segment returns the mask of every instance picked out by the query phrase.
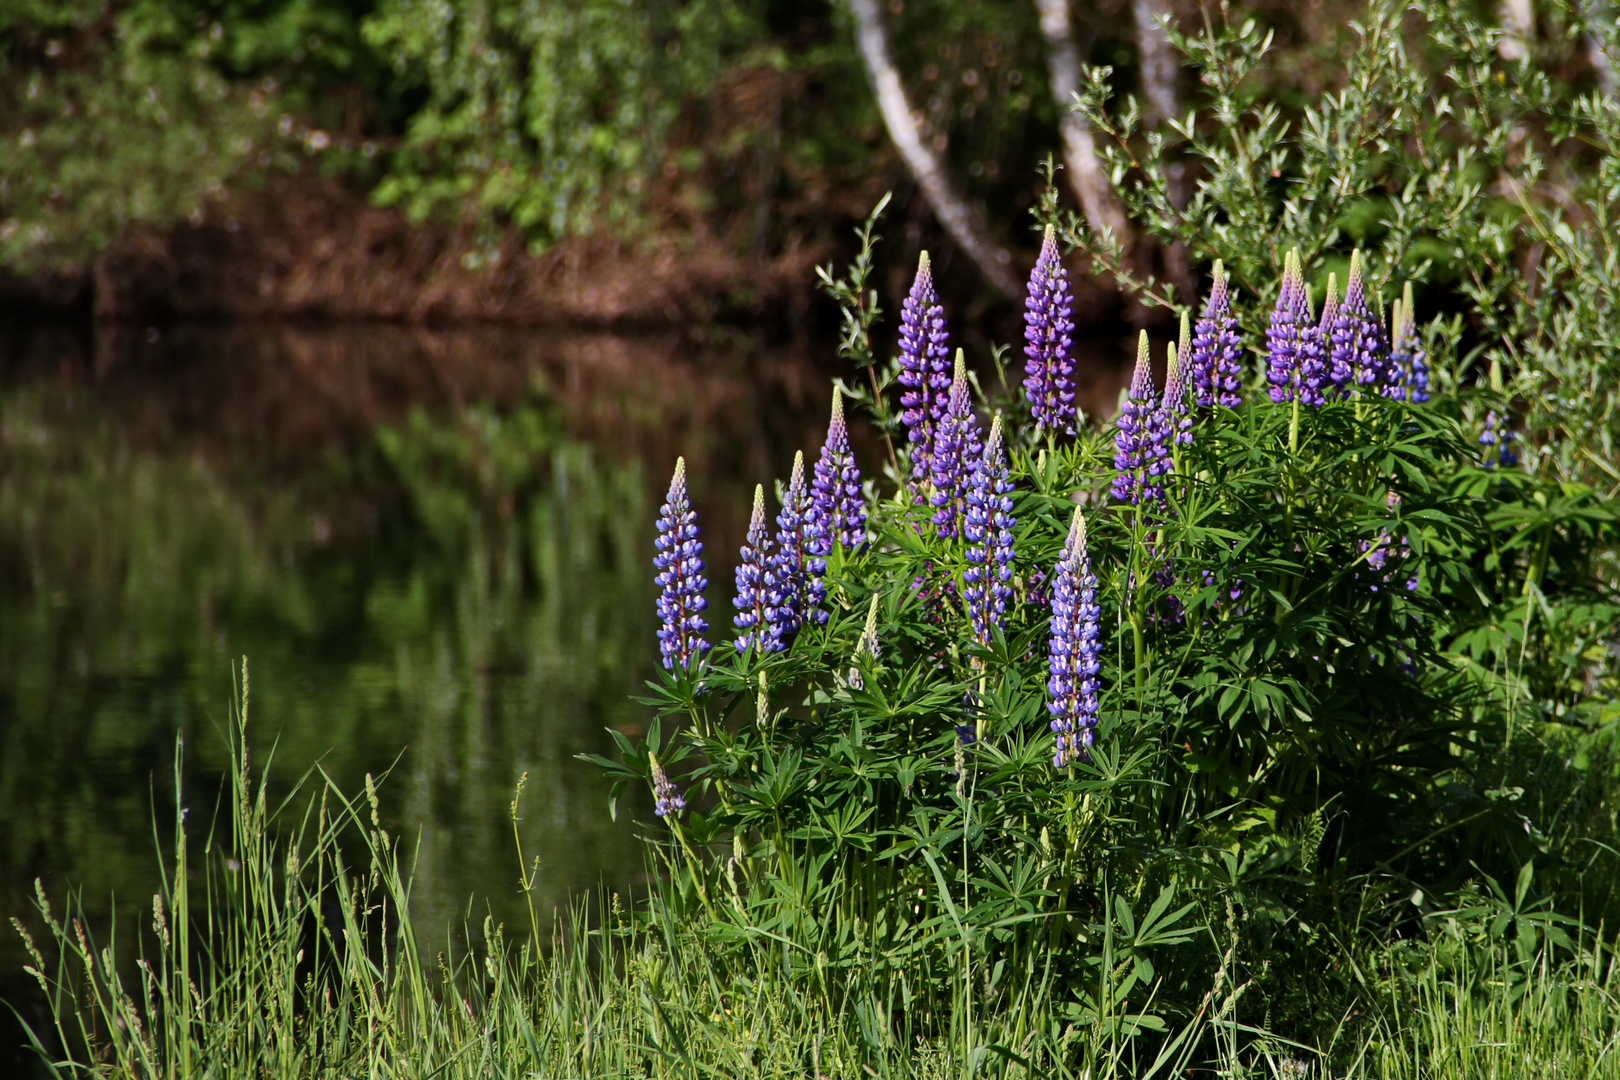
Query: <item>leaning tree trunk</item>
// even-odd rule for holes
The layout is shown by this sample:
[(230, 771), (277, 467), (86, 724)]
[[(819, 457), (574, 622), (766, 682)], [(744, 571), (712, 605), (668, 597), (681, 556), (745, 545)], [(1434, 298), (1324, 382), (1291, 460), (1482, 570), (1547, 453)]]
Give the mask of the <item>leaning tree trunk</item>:
[(1129, 237), (1124, 212), (1103, 169), (1089, 123), (1074, 108), (1076, 95), (1080, 88), (1080, 61), (1073, 35), (1068, 0), (1035, 0), (1046, 48), (1050, 87), (1059, 115), (1060, 132), (1070, 183), (1092, 228), (1111, 233), (1117, 242), (1129, 247)]
[(942, 159), (924, 142), (891, 52), (877, 0), (849, 0), (856, 24), (857, 42), (888, 131), (939, 221), (992, 287), (1010, 298), (1019, 295), (1020, 285), (1011, 270), (1011, 254), (991, 236), (949, 177)]
[(1178, 113), (1176, 84), (1179, 71), (1179, 60), (1159, 20), (1174, 15), (1168, 0), (1132, 0), (1133, 15), (1137, 30), (1141, 85), (1144, 99), (1144, 121), (1150, 128), (1158, 126)]
[(1534, 38), (1535, 20), (1531, 0), (1502, 0), (1499, 9), (1499, 13), (1503, 34), (1498, 43), (1498, 51), (1502, 58), (1509, 61), (1517, 61), (1527, 56)]
[[(1179, 114), (1178, 80), (1180, 60), (1162, 22), (1176, 18), (1171, 0), (1132, 0), (1133, 17), (1136, 25), (1141, 88), (1144, 101), (1143, 119), (1148, 127), (1157, 128)], [(1190, 271), (1185, 245), (1178, 242), (1164, 247), (1164, 272), (1191, 301), (1197, 283)], [(1160, 161), (1170, 203), (1178, 209), (1185, 207), (1191, 194), (1186, 165), (1176, 160)]]
[(1612, 0), (1589, 0), (1583, 7), (1583, 14), (1587, 23), (1586, 40), (1588, 58), (1597, 76), (1603, 93), (1610, 96), (1615, 95), (1617, 87), (1615, 56), (1611, 55), (1608, 43), (1615, 42), (1616, 26), (1616, 12)]

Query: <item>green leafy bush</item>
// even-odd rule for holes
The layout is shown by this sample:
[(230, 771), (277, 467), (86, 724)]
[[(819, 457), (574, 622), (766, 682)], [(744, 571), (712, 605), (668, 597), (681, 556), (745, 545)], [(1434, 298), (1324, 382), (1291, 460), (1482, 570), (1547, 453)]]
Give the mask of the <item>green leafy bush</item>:
[(702, 86), (717, 75), (727, 48), (757, 32), (755, 7), (729, 0), (634, 5), (602, 0), (563, 6), (504, 2), (460, 7), (423, 0), (387, 0), (365, 23), (366, 40), (389, 56), (399, 76), (425, 90), (426, 102), (411, 118), (389, 175), (376, 190), (380, 201), (401, 204), (415, 217), (465, 206), (498, 214), (538, 241), (552, 240), (626, 217), (664, 154), (663, 136), (689, 88)]
[(0, 96), (6, 118), (0, 128), (7, 150), (0, 158), (0, 260), (17, 271), (54, 270), (82, 263), (104, 249), (130, 225), (171, 226), (197, 211), (208, 196), (217, 195), (247, 166), (276, 148), (275, 123), (266, 95), (228, 81), (207, 62), (213, 43), (205, 33), (174, 49), (165, 42), (161, 24), (143, 4), (109, 13), (101, 3), (46, 4), (14, 10), (0, 25), (0, 39), (9, 55), (0, 72)]
[[(1453, 339), (1431, 325), (1425, 343), (1451, 391), (1417, 403), (1353, 382), (1315, 406), (1266, 389), (1268, 348), (1249, 334), (1244, 405), (1176, 413), (1179, 373), (1161, 404), (1143, 353), (1125, 409), (1108, 428), (1057, 439), (1022, 421), (1026, 404), (994, 392), (980, 402), (1006, 437), (1015, 543), (1005, 618), (986, 636), (965, 605), (983, 555), (938, 516), (953, 497), (941, 482), (942, 427), (919, 442), (914, 326), (929, 325), (925, 262), (902, 319), (902, 355), (875, 364), (869, 250), (831, 290), (845, 303), (845, 353), (870, 371), (869, 388), (847, 392), (868, 405), (889, 437), (893, 496), (872, 502), (868, 542), (827, 546), (822, 584), (827, 622), (786, 626), (786, 649), (720, 642), (709, 654), (692, 644), (692, 535), (680, 469), (665, 509), (666, 676), (650, 699), (666, 721), (641, 745), (619, 736), (624, 762), (598, 761), (625, 783), (639, 776), (661, 792), (673, 910), (724, 942), (784, 941), (782, 964), (840, 1002), (840, 986), (878, 984), (906, 1001), (907, 1023), (979, 1053), (965, 1027), (976, 1000), (1053, 1000), (1057, 1027), (1029, 1038), (1065, 1058), (1057, 1031), (1164, 1032), (1202, 1016), (1238, 954), (1272, 976), (1251, 990), (1242, 1014), (1308, 1032), (1357, 990), (1317, 962), (1323, 933), (1347, 940), (1389, 921), (1416, 931), (1437, 897), (1520, 874), (1537, 859), (1566, 901), (1598, 867), (1547, 836), (1572, 803), (1531, 805), (1515, 782), (1549, 766), (1541, 723), (1554, 717), (1601, 732), (1617, 673), (1613, 647), (1620, 607), (1606, 571), (1620, 516), (1596, 490), (1523, 471), (1499, 443), (1482, 447), (1477, 417), (1505, 406), (1492, 390), (1458, 390)], [(1054, 757), (1057, 600), (1075, 518), (1096, 571), (1101, 690), (1095, 749), (1085, 761)], [(1128, 427), (1186, 415), (1162, 496), (1121, 501)], [(777, 551), (794, 550), (801, 483), (797, 465), (778, 520)], [(1236, 324), (1254, 327), (1270, 303), (1236, 288)], [(673, 811), (671, 783), (693, 785), (688, 815)], [(794, 589), (778, 564), (764, 563), (766, 589)], [(1186, 331), (1171, 367), (1198, 362)], [(1160, 1053), (1187, 1049), (1167, 1035)], [(898, 383), (905, 415), (889, 404)]]
[[(1596, 85), (1557, 76), (1589, 38), (1620, 56), (1614, 23), (1561, 8), (1540, 52), (1504, 60), (1500, 31), (1462, 5), (1431, 0), (1409, 4), (1377, 1), (1351, 26), (1343, 73), (1320, 100), (1296, 112), (1283, 108), (1274, 90), (1275, 34), (1254, 20), (1213, 24), (1205, 33), (1170, 36), (1199, 78), (1201, 93), (1167, 131), (1144, 131), (1133, 102), (1123, 112), (1110, 107), (1109, 69), (1094, 69), (1080, 109), (1111, 139), (1105, 150), (1118, 193), (1145, 230), (1166, 244), (1182, 245), (1196, 263), (1220, 257), (1249, 292), (1263, 291), (1292, 247), (1318, 268), (1318, 291), (1329, 269), (1343, 272), (1352, 244), (1367, 252), (1374, 281), (1392, 286), (1401, 276), (1419, 283), (1419, 300), (1457, 320), (1437, 327), (1457, 348), (1439, 375), (1445, 387), (1482, 383), (1505, 395), (1534, 439), (1537, 463), (1559, 476), (1615, 487), (1620, 439), (1620, 350), (1609, 323), (1616, 304), (1616, 216), (1620, 209), (1620, 99)], [(1184, 308), (1189, 300), (1133, 272), (1119, 250), (1070, 217), (1066, 232), (1146, 302)], [(1179, 163), (1199, 178), (1189, 199), (1175, 198), (1160, 156)]]

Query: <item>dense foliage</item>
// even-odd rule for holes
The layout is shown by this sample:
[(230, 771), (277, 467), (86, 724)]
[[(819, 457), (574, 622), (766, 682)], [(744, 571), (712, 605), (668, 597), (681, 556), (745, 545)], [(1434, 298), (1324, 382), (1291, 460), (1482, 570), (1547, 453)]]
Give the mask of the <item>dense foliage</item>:
[[(1403, 375), (1356, 381), (1356, 369), (1389, 371), (1387, 337), (1356, 359), (1350, 335), (1308, 325), (1281, 362), (1276, 328), (1294, 317), (1289, 287), (1278, 298), (1269, 347), (1250, 339), (1242, 407), (1196, 406), (1194, 338), (1172, 350), (1170, 394), (1157, 393), (1146, 358), (1115, 424), (1057, 438), (1016, 419), (1024, 404), (991, 395), (992, 434), (964, 407), (961, 366), (942, 410), (938, 379), (906, 382), (906, 372), (944, 359), (945, 327), (924, 263), (902, 317), (900, 353), (860, 396), (906, 440), (888, 463), (898, 490), (870, 505), (870, 539), (854, 544), (794, 528), (800, 472), (788, 487), (765, 580), (780, 627), (773, 648), (746, 637), (708, 649), (690, 597), (702, 589), (701, 546), (678, 471), (660, 580), (680, 602), (656, 699), (666, 726), (606, 768), (671, 789), (670, 775), (692, 785), (685, 816), (662, 804), (676, 917), (710, 923), (715, 940), (792, 942), (781, 962), (837, 1000), (844, 985), (881, 985), (900, 998), (913, 1029), (960, 1034), (976, 1000), (1016, 1000), (1044, 981), (1061, 1001), (1059, 1031), (1147, 1030), (1194, 1018), (1229, 964), (1270, 970), (1239, 1013), (1303, 1034), (1348, 1000), (1353, 987), (1313, 959), (1326, 937), (1364, 933), (1364, 921), (1424, 926), (1481, 882), (1520, 880), (1519, 896), (1577, 895), (1586, 880), (1605, 915), (1612, 865), (1569, 850), (1538, 798), (1516, 783), (1525, 755), (1542, 758), (1547, 720), (1596, 731), (1617, 684), (1612, 642), (1620, 611), (1597, 562), (1616, 537), (1614, 507), (1581, 485), (1534, 479), (1466, 418), (1485, 390), (1413, 403)], [(1301, 382), (1280, 391), (1275, 366), (1313, 351), (1345, 368), (1312, 402)], [(1067, 706), (1059, 658), (1079, 655), (1092, 705)], [(1323, 327), (1369, 315), (1359, 275)], [(987, 515), (998, 513), (1003, 574), (984, 577)], [(884, 402), (893, 384), (932, 386), (896, 419)], [(997, 581), (1003, 614), (983, 615), (984, 582)], [(782, 550), (808, 550), (806, 568), (785, 574)], [(1449, 364), (1444, 337), (1429, 333), (1429, 355)], [(1269, 306), (1234, 288), (1236, 311)], [(1032, 347), (1031, 376), (1054, 358)], [(969, 487), (952, 494), (949, 476), (972, 473)], [(1033, 288), (1031, 328), (1047, 324)], [(864, 295), (858, 268), (842, 295)]]
[[(1171, 36), (1205, 89), (1192, 110), (1163, 131), (1144, 131), (1134, 111), (1112, 108), (1105, 70), (1097, 69), (1081, 108), (1112, 139), (1106, 151), (1120, 195), (1146, 231), (1201, 261), (1221, 257), (1240, 285), (1261, 290), (1291, 247), (1344, 275), (1351, 243), (1365, 250), (1374, 283), (1409, 277), (1419, 282), (1419, 303), (1458, 321), (1445, 329), (1457, 359), (1437, 372), (1445, 389), (1482, 382), (1509, 396), (1535, 438), (1536, 466), (1612, 488), (1620, 439), (1620, 351), (1607, 324), (1616, 305), (1616, 214), (1620, 212), (1620, 101), (1611, 89), (1564, 76), (1590, 31), (1615, 48), (1614, 23), (1562, 22), (1543, 56), (1510, 56), (1499, 32), (1462, 5), (1432, 1), (1406, 5), (1380, 2), (1350, 26), (1355, 38), (1338, 89), (1295, 118), (1275, 98), (1276, 36), (1256, 21), (1233, 21), (1200, 34)], [(1190, 299), (1134, 272), (1118, 248), (1070, 215), (1065, 232), (1147, 302), (1184, 307)], [(1159, 163), (1161, 155), (1199, 178), (1189, 197), (1178, 199)]]

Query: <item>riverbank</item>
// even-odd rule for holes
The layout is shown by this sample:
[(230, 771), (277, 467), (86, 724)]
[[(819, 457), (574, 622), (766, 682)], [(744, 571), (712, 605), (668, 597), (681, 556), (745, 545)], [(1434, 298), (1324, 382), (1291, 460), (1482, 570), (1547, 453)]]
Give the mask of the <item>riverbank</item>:
[(432, 222), (412, 223), (398, 210), (374, 205), (354, 182), (307, 174), (277, 174), (257, 189), (233, 190), (173, 230), (131, 229), (82, 271), (7, 280), (0, 288), (0, 303), (17, 310), (93, 313), (103, 321), (138, 321), (171, 318), (307, 318), (624, 328), (699, 323), (723, 316), (803, 307), (816, 263), (833, 257), (836, 247), (824, 238), (794, 235), (776, 252), (739, 255), (733, 244), (694, 221), (631, 243), (602, 235), (571, 238), (539, 254), (530, 254), (514, 233), (491, 244), (471, 226)]
[[(835, 330), (816, 293), (816, 266), (847, 261), (854, 248), (853, 228), (883, 194), (882, 175), (863, 188), (819, 193), (810, 205), (773, 207), (779, 241), (769, 246), (752, 243), (734, 219), (677, 213), (678, 198), (663, 198), (659, 221), (626, 238), (603, 232), (573, 237), (533, 254), (514, 229), (492, 236), (469, 222), (412, 221), (396, 208), (378, 206), (358, 180), (305, 171), (271, 173), (256, 183), (230, 189), (189, 220), (169, 230), (130, 228), (94, 260), (78, 268), (19, 276), (0, 273), (0, 312), (132, 325), (191, 320), (274, 320), (371, 321), (448, 326), (474, 324), (622, 331), (705, 328), (720, 323), (764, 325), (774, 333), (830, 339)], [(880, 266), (881, 303), (897, 307), (921, 249), (932, 250), (941, 289), (963, 315), (959, 329), (1006, 341), (1020, 338), (1019, 309), (984, 294), (975, 271), (959, 261), (918, 200), (894, 202), (883, 231), (894, 239)], [(1115, 336), (1127, 319), (1126, 305), (1110, 281), (1076, 274), (1074, 318), (1082, 334)]]

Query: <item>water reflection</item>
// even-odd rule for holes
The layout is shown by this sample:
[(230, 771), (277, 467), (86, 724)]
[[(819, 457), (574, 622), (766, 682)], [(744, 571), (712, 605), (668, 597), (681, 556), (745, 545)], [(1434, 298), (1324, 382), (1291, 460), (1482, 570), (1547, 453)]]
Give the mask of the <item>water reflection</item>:
[[(815, 445), (826, 383), (804, 356), (736, 343), (363, 327), (326, 330), (227, 327), (182, 329), (95, 350), (49, 330), (9, 339), (0, 400), (0, 911), (23, 913), (36, 875), (54, 894), (81, 885), (94, 915), (141, 907), (156, 887), (150, 805), (171, 806), (174, 734), (186, 735), (188, 804), (206, 813), (218, 792), (233, 657), (251, 657), (253, 753), (288, 783), (317, 762), (349, 789), (393, 766), (382, 792), (386, 823), (417, 847), (415, 895), (423, 918), (447, 928), (487, 904), (510, 925), (523, 924), (507, 807), (519, 773), (529, 771), (523, 845), (542, 859), (538, 901), (546, 911), (600, 881), (623, 886), (642, 869), (630, 819), (609, 820), (603, 783), (573, 756), (610, 750), (604, 726), (639, 732), (646, 710), (628, 699), (654, 671), (650, 524), (676, 452), (688, 455), (717, 553), (736, 547), (753, 483), (784, 471), (793, 448)], [(0, 998), (34, 1003), (10, 935), (0, 947)]]

